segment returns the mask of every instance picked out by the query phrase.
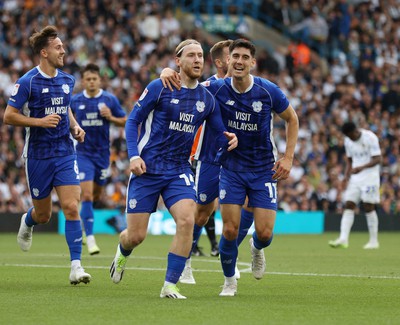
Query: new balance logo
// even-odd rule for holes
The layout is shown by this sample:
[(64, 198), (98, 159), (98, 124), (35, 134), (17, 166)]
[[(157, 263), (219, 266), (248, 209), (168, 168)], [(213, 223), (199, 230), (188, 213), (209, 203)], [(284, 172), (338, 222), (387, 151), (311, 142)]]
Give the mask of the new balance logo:
[(42, 91), (42, 93), (49, 93), (49, 88), (43, 88)]
[(235, 101), (231, 100), (229, 100), (225, 103), (228, 105), (233, 106), (235, 103)]
[(179, 103), (179, 99), (178, 99), (172, 98), (174, 99), (171, 99), (170, 103), (174, 104), (178, 104)]
[(74, 242), (81, 242), (82, 241), (82, 237), (78, 238), (77, 238), (72, 242), (76, 243)]

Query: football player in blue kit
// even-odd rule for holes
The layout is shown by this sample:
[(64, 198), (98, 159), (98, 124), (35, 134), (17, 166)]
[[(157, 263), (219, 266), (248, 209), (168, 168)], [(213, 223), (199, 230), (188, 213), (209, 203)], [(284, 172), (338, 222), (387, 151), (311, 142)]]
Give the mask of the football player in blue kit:
[[(175, 61), (180, 70), (182, 89), (178, 92), (165, 89), (160, 79), (153, 80), (145, 89), (129, 116), (125, 127), (131, 175), (127, 191), (127, 229), (120, 234), (120, 242), (109, 272), (114, 283), (119, 283), (122, 278), (127, 260), (133, 249), (139, 245), (146, 237), (150, 214), (156, 210), (160, 193), (165, 204), (176, 222), (176, 233), (173, 239), (168, 256), (165, 281), (160, 294), (160, 298), (186, 299), (178, 290), (176, 285), (183, 270), (192, 245), (196, 193), (194, 187), (194, 179), (189, 162), (191, 149), (197, 129), (206, 120), (210, 127), (217, 130), (218, 137), (216, 141), (229, 151), (238, 146), (235, 134), (227, 132), (222, 122), (218, 105), (209, 91), (199, 84), (198, 79), (202, 74), (204, 64), (203, 49), (198, 41), (189, 39), (180, 43), (175, 50)], [(139, 126), (140, 134), (138, 138)]]
[(84, 141), (85, 133), (74, 118), (70, 106), (71, 97), (75, 82), (74, 77), (60, 70), (64, 64), (65, 50), (54, 26), (47, 26), (39, 32), (35, 32), (29, 39), (32, 49), (40, 58), (39, 64), (16, 81), (4, 115), (4, 124), (25, 127), (26, 133), (23, 154), (27, 179), (33, 205), (22, 217), (17, 239), (18, 244), (23, 251), (27, 251), (31, 248), (33, 227), (39, 224), (45, 224), (50, 220), (52, 212), (52, 201), (51, 192), (54, 187), (66, 219), (65, 224), (65, 236), (70, 251), (71, 269), (69, 279), (71, 284), (86, 283), (90, 282), (91, 276), (85, 272), (81, 264), (82, 238), (81, 222), (78, 210), (80, 196), (79, 173), (73, 141), (73, 137), (80, 143)]
[[(235, 268), (238, 251), (238, 237), (242, 206), (248, 196), (248, 207), (253, 207), (255, 230), (250, 241), (252, 260), (252, 274), (257, 279), (261, 279), (265, 271), (265, 258), (263, 249), (269, 246), (272, 242), (277, 206), (277, 181), (287, 179), (291, 170), (298, 133), (298, 118), (295, 111), (282, 91), (273, 83), (268, 80), (251, 75), (250, 71), (256, 64), (255, 54), (257, 49), (249, 40), (237, 39), (229, 46), (229, 72), (231, 77), (203, 83), (215, 97), (220, 105), (223, 122), (228, 130), (236, 133), (239, 140), (238, 147), (230, 153), (220, 152), (219, 160), (222, 165), (219, 183), (219, 195), (220, 205), (223, 222), (223, 228), (219, 246), (221, 263), (225, 279), (220, 296), (235, 296), (237, 292), (237, 280), (235, 276)], [(273, 122), (274, 114), (278, 114), (286, 123), (286, 150), (283, 156), (279, 159), (273, 136)], [(215, 151), (213, 143), (203, 142), (206, 151)], [(179, 83), (177, 77), (173, 84)]]
[[(208, 237), (209, 233), (207, 226), (214, 221), (212, 217), (218, 206), (217, 197), (218, 199), (219, 178), (221, 163), (215, 160), (219, 147), (202, 144), (212, 143), (215, 136), (214, 131), (208, 127), (204, 122), (199, 139), (199, 143), (195, 152), (194, 159), (196, 163), (196, 173), (195, 177), (197, 197), (197, 212), (195, 216), (195, 222), (193, 234), (192, 254), (196, 251), (202, 230), (203, 226), (206, 227)], [(218, 72), (206, 80), (213, 81), (227, 77), (229, 75), (228, 68), (229, 46), (233, 43), (232, 39), (216, 42), (210, 50), (210, 56)], [(253, 218), (252, 211), (248, 208), (243, 207), (241, 214), (241, 218), (239, 232), (237, 241), (239, 246), (247, 234), (253, 222)], [(197, 283), (194, 278), (191, 263), (191, 257), (186, 262), (185, 268), (180, 278), (180, 283), (191, 284)], [(235, 277), (240, 279), (240, 272), (236, 265), (235, 270)], [(161, 78), (166, 87), (169, 78), (164, 78), (162, 73)], [(176, 72), (171, 70), (172, 73)], [(162, 70), (167, 71), (168, 69)]]
[(87, 246), (89, 254), (92, 255), (100, 253), (100, 249), (96, 243), (93, 231), (94, 221), (94, 216), (93, 203), (99, 200), (101, 194), (109, 173), (110, 157), (110, 128), (111, 124), (122, 127), (125, 126), (126, 118), (126, 114), (119, 102), (116, 96), (101, 88), (101, 82), (100, 69), (96, 64), (90, 63), (82, 70), (81, 78), (84, 89), (82, 92), (72, 97), (71, 104), (71, 108), (77, 121), (86, 133), (85, 143), (78, 143), (76, 147), (81, 184), (81, 208), (80, 215), (83, 222), (87, 240)]

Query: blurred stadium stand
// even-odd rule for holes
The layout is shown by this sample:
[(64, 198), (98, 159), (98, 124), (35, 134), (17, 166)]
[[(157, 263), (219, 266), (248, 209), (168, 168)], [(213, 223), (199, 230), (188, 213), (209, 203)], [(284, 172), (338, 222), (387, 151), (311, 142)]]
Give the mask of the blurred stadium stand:
[[(342, 123), (350, 119), (362, 127), (370, 129), (379, 136), (383, 152), (381, 202), (378, 214), (388, 214), (400, 219), (400, 157), (399, 150), (400, 128), (400, 73), (398, 64), (400, 49), (400, 3), (394, 1), (296, 0), (242, 0), (230, 1), (188, 0), (162, 1), (94, 0), (84, 1), (43, 0), (34, 1), (5, 0), (0, 2), (0, 104), (3, 108), (0, 112), (0, 213), (18, 213), (26, 210), (30, 203), (21, 157), (24, 135), (23, 129), (4, 125), (1, 118), (15, 80), (37, 63), (28, 46), (27, 39), (34, 29), (39, 29), (48, 24), (56, 24), (67, 50), (65, 70), (77, 78), (75, 93), (81, 90), (79, 69), (90, 61), (100, 65), (104, 81), (103, 87), (116, 95), (128, 113), (146, 85), (166, 66), (174, 67), (173, 50), (180, 40), (190, 37), (198, 39), (207, 53), (215, 41), (225, 38), (247, 37), (257, 45), (257, 64), (254, 74), (270, 79), (281, 87), (298, 113), (300, 121), (300, 136), (293, 168), (290, 179), (279, 184), (280, 202), (279, 209), (286, 211), (322, 210), (327, 213), (341, 213), (343, 206), (343, 189), (341, 183), (344, 170), (343, 136), (339, 133)], [(113, 127), (111, 175), (101, 202), (97, 208), (114, 208), (125, 204), (125, 185), (129, 176), (123, 131)], [(282, 152), (285, 145), (283, 123), (276, 119), (275, 136), (278, 149)], [(310, 33), (311, 19), (319, 19), (323, 37)], [(208, 56), (206, 56), (204, 80), (215, 72)], [(54, 211), (58, 209), (57, 197), (53, 195)], [(324, 34), (326, 24), (329, 34)]]

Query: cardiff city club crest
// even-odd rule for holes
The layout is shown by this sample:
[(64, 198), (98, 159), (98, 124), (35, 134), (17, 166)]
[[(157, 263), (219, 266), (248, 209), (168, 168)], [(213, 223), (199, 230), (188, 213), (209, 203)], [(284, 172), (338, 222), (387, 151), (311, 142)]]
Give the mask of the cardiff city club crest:
[(63, 90), (65, 94), (69, 94), (70, 92), (70, 88), (68, 84), (63, 84), (62, 86), (62, 90)]
[(196, 104), (196, 108), (198, 112), (202, 113), (204, 111), (205, 107), (205, 103), (202, 101), (197, 101)]
[(129, 200), (129, 205), (130, 209), (135, 209), (137, 205), (137, 201), (136, 199), (133, 199)]
[(203, 193), (201, 193), (199, 197), (200, 197), (200, 201), (203, 202), (205, 202), (207, 199), (207, 195)]
[(255, 101), (257, 102), (253, 102), (252, 105), (254, 112), (259, 113), (262, 109), (262, 102), (260, 101)]

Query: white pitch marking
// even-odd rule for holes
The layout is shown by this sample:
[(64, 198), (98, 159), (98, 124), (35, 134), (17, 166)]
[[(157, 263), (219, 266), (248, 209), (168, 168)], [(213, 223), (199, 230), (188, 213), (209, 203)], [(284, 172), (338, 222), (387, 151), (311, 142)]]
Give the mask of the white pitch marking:
[[(275, 275), (297, 276), (320, 277), (333, 277), (356, 278), (386, 279), (396, 280), (400, 280), (400, 276), (371, 275), (344, 274), (325, 274), (311, 273), (289, 272), (266, 272), (266, 274)], [(44, 268), (70, 268), (70, 266), (61, 265), (39, 264), (16, 264), (6, 263), (0, 265), (0, 266), (13, 267), (21, 267)], [(141, 268), (133, 267), (125, 267), (129, 270), (156, 271), (165, 271), (165, 268), (151, 268), (139, 267)], [(200, 269), (194, 268), (195, 272), (221, 273), (223, 271), (219, 270)], [(86, 269), (109, 269), (109, 266), (91, 266)], [(240, 270), (241, 273), (251, 273), (251, 268)], [(247, 266), (250, 264), (248, 263), (242, 263), (240, 264)], [(151, 259), (150, 257), (146, 257), (146, 259)]]

